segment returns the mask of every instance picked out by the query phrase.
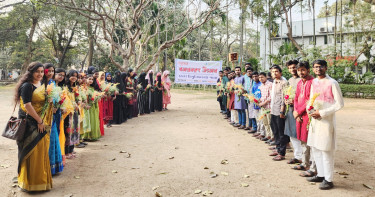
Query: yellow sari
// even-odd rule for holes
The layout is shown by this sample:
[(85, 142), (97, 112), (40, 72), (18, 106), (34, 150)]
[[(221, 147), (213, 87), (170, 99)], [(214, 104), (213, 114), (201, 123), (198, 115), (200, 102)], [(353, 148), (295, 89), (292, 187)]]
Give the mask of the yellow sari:
[[(22, 141), (18, 141), (19, 151), (18, 181), (19, 187), (28, 191), (41, 191), (50, 190), (52, 187), (52, 177), (48, 152), (50, 143), (50, 131), (53, 115), (52, 106), (50, 103), (47, 109), (46, 109), (44, 117), (42, 117), (45, 125), (46, 125), (46, 130), (44, 133), (40, 133), (37, 128), (37, 123), (31, 116), (27, 116), (27, 125), (24, 138)], [(43, 107), (45, 103), (45, 86), (43, 85), (35, 89), (32, 95), (31, 104), (40, 117), (41, 116)], [(25, 112), (27, 112), (21, 98), (20, 103), (20, 108)]]

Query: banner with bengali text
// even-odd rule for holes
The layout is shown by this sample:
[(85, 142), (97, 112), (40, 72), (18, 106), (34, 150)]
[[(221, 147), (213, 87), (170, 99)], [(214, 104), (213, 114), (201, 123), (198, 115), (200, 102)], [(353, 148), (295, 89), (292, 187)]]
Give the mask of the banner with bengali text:
[(219, 72), (222, 68), (222, 61), (193, 61), (189, 60), (175, 59), (175, 83), (184, 84), (192, 84), (211, 85), (215, 85), (217, 84), (217, 80), (219, 77)]

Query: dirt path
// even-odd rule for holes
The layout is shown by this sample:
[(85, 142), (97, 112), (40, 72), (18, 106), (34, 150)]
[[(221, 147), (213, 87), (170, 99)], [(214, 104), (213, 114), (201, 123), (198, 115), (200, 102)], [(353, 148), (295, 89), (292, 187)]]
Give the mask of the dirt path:
[[(72, 193), (74, 197), (99, 196), (155, 196), (156, 191), (165, 196), (202, 196), (202, 194), (194, 194), (195, 190), (212, 191), (212, 196), (336, 196), (375, 196), (375, 190), (364, 188), (363, 183), (375, 187), (375, 150), (374, 146), (375, 140), (375, 100), (345, 99), (346, 108), (338, 113), (338, 150), (336, 154), (335, 171), (340, 172), (348, 172), (347, 178), (342, 178), (337, 172), (334, 178), (336, 188), (329, 191), (320, 191), (317, 185), (311, 185), (303, 178), (298, 176), (298, 172), (291, 170), (286, 161), (275, 162), (268, 156), (270, 152), (265, 144), (253, 138), (242, 130), (235, 129), (226, 122), (218, 112), (218, 107), (214, 93), (202, 93), (178, 90), (174, 90), (172, 99), (173, 103), (168, 111), (155, 113), (130, 120), (126, 123), (106, 130), (106, 135), (99, 142), (91, 143), (84, 149), (77, 149), (78, 158), (68, 161), (66, 167), (61, 175), (53, 177), (53, 189), (49, 192), (32, 195), (24, 193), (12, 187), (11, 179), (16, 175), (17, 153), (15, 142), (0, 137), (0, 164), (7, 168), (0, 167), (0, 187), (1, 195), (14, 196), (63, 196)], [(0, 102), (1, 108), (0, 123), (2, 129), (11, 111), (9, 90), (0, 90)], [(215, 178), (211, 178), (210, 171), (219, 175)], [(227, 165), (221, 164), (223, 159), (229, 160)], [(119, 151), (126, 151), (132, 155), (129, 159), (127, 154)], [(242, 187), (240, 183), (247, 183), (249, 187)], [(292, 158), (292, 153), (287, 153), (287, 159)], [(151, 188), (159, 186), (155, 191)], [(249, 174), (249, 179), (243, 176)]]

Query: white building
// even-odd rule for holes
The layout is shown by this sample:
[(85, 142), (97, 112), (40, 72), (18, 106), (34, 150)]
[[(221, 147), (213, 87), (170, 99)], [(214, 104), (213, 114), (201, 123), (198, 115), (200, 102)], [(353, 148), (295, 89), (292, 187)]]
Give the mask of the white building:
[[(279, 47), (285, 42), (289, 42), (287, 26), (285, 22), (278, 25), (280, 26), (276, 37), (271, 37), (271, 49), (269, 46), (268, 28), (263, 25), (260, 26), (260, 56), (261, 60), (260, 62), (263, 69), (268, 70), (269, 66), (269, 54), (277, 55), (279, 52)], [(322, 49), (324, 55), (333, 54), (334, 40), (335, 17), (329, 17), (327, 18), (317, 18), (315, 21), (316, 47)], [(314, 46), (313, 39), (313, 20), (296, 21), (293, 21), (291, 25), (293, 30), (292, 34), (297, 43), (303, 46), (303, 50), (315, 47)], [(343, 26), (342, 55), (345, 56), (353, 56), (358, 55), (362, 47), (363, 42), (366, 38), (361, 36), (357, 36), (357, 46), (355, 49), (354, 38), (354, 28), (345, 28), (346, 18), (344, 15), (343, 20), (344, 28)], [(339, 32), (341, 24), (340, 15), (337, 18), (337, 50), (339, 56), (340, 54), (340, 41)], [(366, 57), (362, 55), (357, 61), (362, 61)], [(370, 41), (375, 41), (375, 38), (370, 38)], [(288, 60), (285, 58), (284, 62)], [(374, 51), (373, 47), (372, 51)]]

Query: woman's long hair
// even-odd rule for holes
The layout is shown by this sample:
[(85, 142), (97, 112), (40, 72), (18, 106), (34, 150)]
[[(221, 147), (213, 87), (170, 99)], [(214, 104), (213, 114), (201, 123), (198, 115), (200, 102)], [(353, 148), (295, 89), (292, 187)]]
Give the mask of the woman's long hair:
[[(94, 75), (94, 73), (98, 72), (96, 68), (93, 66), (89, 66), (91, 67), (88, 67), (87, 73), (90, 74)], [(96, 91), (100, 91), (99, 85), (98, 83), (98, 79), (96, 79), (94, 78), (93, 86)]]
[[(55, 71), (55, 74), (58, 73), (64, 72), (66, 76), (66, 72), (65, 69), (61, 68), (57, 68)], [(64, 76), (64, 79), (60, 82), (56, 84), (60, 87), (63, 87), (65, 85), (65, 81), (66, 81)]]
[(67, 74), (65, 79), (66, 83), (67, 88), (68, 86), (69, 91), (72, 91), (72, 87), (75, 87), (77, 84), (77, 80), (75, 83), (74, 82), (72, 86), (69, 79), (69, 78), (74, 75), (75, 72), (77, 75), (77, 79), (78, 81), (78, 71), (71, 69), (73, 70), (69, 70)]
[(29, 82), (32, 83), (33, 79), (33, 74), (38, 68), (43, 67), (43, 64), (39, 62), (33, 62), (28, 65), (26, 73), (23, 75), (22, 76), (18, 82), (15, 89), (14, 102), (17, 103), (20, 99), (20, 91), (19, 91), (21, 87), (25, 82)]
[(54, 80), (55, 74), (56, 74), (56, 70), (55, 66), (51, 63), (47, 63), (43, 64), (44, 68), (45, 72), (44, 70), (43, 82), (45, 85), (46, 86), (47, 86), (49, 82), (46, 75), (46, 68), (47, 70), (52, 67), (54, 70), (54, 74), (51, 79)]

